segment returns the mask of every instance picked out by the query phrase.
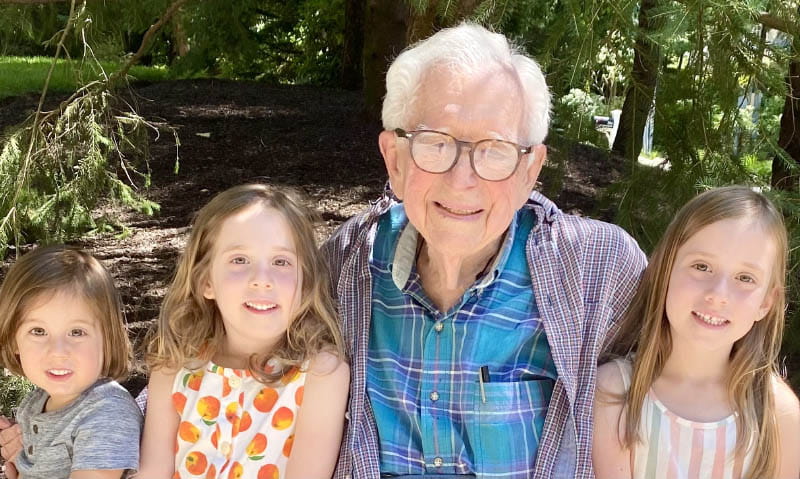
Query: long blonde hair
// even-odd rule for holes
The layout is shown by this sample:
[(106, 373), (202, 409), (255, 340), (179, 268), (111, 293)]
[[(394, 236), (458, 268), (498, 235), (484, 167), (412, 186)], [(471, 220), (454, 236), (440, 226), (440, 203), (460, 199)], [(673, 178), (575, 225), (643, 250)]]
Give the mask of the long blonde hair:
[(678, 250), (692, 236), (705, 226), (725, 219), (752, 218), (760, 223), (775, 245), (776, 256), (768, 290), (775, 295), (773, 305), (762, 320), (755, 322), (750, 331), (733, 344), (730, 359), (730, 366), (726, 382), (730, 401), (738, 414), (736, 453), (744, 455), (751, 449), (753, 458), (745, 477), (774, 477), (777, 465), (778, 434), (773, 393), (773, 382), (779, 379), (777, 363), (784, 326), (785, 298), (785, 282), (788, 242), (782, 215), (766, 197), (744, 186), (730, 186), (710, 190), (695, 197), (678, 212), (653, 252), (638, 290), (623, 319), (609, 351), (602, 360), (635, 352), (630, 389), (624, 398), (626, 423), (623, 443), (630, 448), (640, 440), (639, 427), (644, 399), (655, 380), (659, 377), (672, 348), (672, 340), (665, 308), (669, 280)]
[(53, 245), (45, 247), (39, 247), (21, 257), (9, 270), (0, 289), (0, 360), (3, 366), (18, 375), (24, 375), (17, 350), (15, 336), (27, 310), (44, 299), (50, 298), (58, 293), (73, 295), (83, 298), (97, 319), (103, 339), (103, 363), (100, 376), (122, 381), (127, 378), (132, 357), (130, 344), (124, 323), (121, 300), (112, 277), (99, 261), (87, 252), (66, 245)]
[[(223, 222), (231, 216), (255, 204), (259, 204), (276, 209), (284, 216), (292, 230), (302, 274), (299, 303), (285, 334), (268, 354), (254, 354), (249, 361), (249, 370), (259, 380), (266, 383), (274, 382), (321, 351), (331, 351), (344, 360), (345, 355), (332, 300), (330, 296), (327, 267), (316, 245), (313, 226), (316, 215), (291, 194), (266, 185), (250, 184), (231, 188), (215, 196), (196, 216), (186, 248), (179, 261), (174, 278), (167, 292), (159, 315), (157, 329), (150, 332), (146, 360), (151, 369), (166, 368), (195, 367), (194, 363), (209, 361), (219, 349), (224, 338), (224, 326), (215, 301), (205, 298), (203, 293), (210, 271), (214, 244)], [(266, 367), (269, 359), (276, 361), (279, 367)]]

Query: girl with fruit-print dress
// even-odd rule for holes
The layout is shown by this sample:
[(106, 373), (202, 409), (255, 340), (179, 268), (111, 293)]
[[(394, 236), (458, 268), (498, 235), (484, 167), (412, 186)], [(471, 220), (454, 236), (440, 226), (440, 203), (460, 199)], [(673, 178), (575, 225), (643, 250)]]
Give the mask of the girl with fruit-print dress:
[(342, 435), (349, 376), (328, 287), (326, 267), (316, 247), (311, 212), (290, 195), (266, 185), (247, 185), (232, 188), (216, 196), (199, 213), (160, 312), (157, 329), (149, 340), (147, 361), (151, 371), (139, 475), (142, 479), (194, 478), (320, 478), (332, 476)]

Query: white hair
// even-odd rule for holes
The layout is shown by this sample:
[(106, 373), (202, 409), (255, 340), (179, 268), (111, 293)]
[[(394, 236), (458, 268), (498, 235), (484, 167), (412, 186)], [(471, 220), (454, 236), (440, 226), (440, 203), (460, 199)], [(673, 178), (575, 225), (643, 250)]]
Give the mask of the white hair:
[(492, 32), (477, 24), (466, 22), (454, 27), (446, 28), (406, 49), (392, 63), (386, 75), (386, 94), (382, 109), (383, 127), (388, 130), (399, 128), (415, 128), (410, 123), (413, 119), (424, 74), (432, 67), (444, 67), (455, 73), (471, 75), (499, 66), (515, 72), (522, 90), (524, 119), (521, 131), (529, 144), (538, 144), (543, 142), (547, 134), (550, 114), (550, 94), (543, 74), (538, 64), (509, 42), (504, 35)]

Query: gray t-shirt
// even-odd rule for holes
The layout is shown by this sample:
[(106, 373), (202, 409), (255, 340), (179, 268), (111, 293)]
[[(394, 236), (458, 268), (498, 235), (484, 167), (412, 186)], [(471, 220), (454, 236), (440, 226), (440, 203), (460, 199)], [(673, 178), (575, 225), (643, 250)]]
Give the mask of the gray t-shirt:
[(68, 479), (72, 470), (108, 470), (123, 469), (134, 470), (138, 468), (140, 438), (142, 423), (142, 414), (130, 394), (116, 382), (108, 379), (100, 379), (70, 404), (56, 411), (43, 412), (49, 396), (44, 390), (37, 388), (22, 401), (17, 413), (17, 418), (22, 429), (23, 449), (17, 457), (16, 466), (25, 479)]

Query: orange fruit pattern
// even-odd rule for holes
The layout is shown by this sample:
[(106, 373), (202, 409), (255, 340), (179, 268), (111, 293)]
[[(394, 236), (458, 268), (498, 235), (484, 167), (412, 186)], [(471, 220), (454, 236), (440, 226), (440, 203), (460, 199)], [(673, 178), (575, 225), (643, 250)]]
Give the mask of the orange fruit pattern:
[(195, 443), (199, 440), (200, 432), (198, 428), (189, 422), (185, 421), (180, 424), (179, 429), (179, 437), (183, 440), (188, 442)]
[(282, 454), (286, 457), (290, 457), (292, 448), (293, 446), (294, 438), (294, 434), (293, 434), (287, 438), (285, 442), (282, 450)]
[(280, 475), (279, 474), (279, 470), (277, 466), (273, 464), (268, 464), (263, 466), (259, 469), (257, 479), (279, 479)]
[(248, 371), (223, 368), (210, 363), (203, 370), (195, 371), (184, 369), (176, 377), (173, 387), (172, 402), (180, 417), (175, 443), (176, 450), (175, 477), (185, 479), (263, 479), (280, 479), (292, 450), (297, 413), (303, 401), (305, 374), (303, 369), (295, 368), (289, 371), (276, 384), (266, 385), (258, 382)]
[(199, 475), (203, 474), (206, 470), (207, 466), (207, 457), (201, 452), (195, 451), (188, 454), (185, 461), (186, 465), (186, 470), (190, 473), (194, 475)]
[(184, 410), (187, 399), (185, 395), (179, 392), (175, 392), (172, 396), (172, 401), (177, 413), (182, 416)]
[(243, 468), (241, 464), (237, 462), (234, 462), (234, 463), (230, 470), (229, 469), (228, 479), (241, 479), (243, 475)]

